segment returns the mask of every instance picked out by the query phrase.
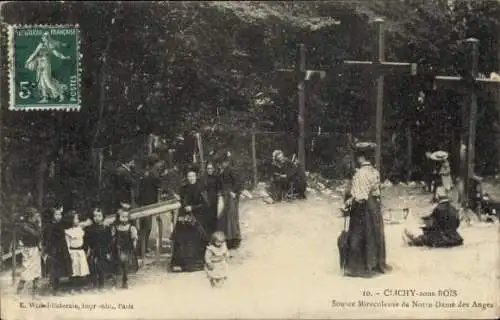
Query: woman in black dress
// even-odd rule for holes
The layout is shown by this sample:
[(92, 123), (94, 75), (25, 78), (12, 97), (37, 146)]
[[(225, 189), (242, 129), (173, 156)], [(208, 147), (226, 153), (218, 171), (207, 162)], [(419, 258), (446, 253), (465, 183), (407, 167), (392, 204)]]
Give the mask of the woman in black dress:
[(206, 215), (206, 225), (207, 233), (211, 234), (216, 231), (217, 225), (217, 218), (218, 198), (220, 194), (220, 181), (218, 176), (215, 171), (215, 167), (212, 162), (208, 162), (206, 166), (206, 172), (202, 180), (203, 187), (207, 194), (208, 200), (208, 206)]
[(220, 176), (221, 190), (221, 194), (224, 206), (218, 220), (218, 230), (223, 231), (227, 238), (227, 243), (228, 249), (235, 249), (239, 247), (241, 242), (241, 235), (239, 217), (239, 200), (242, 187), (241, 180), (236, 170), (230, 166), (230, 162), (229, 155), (224, 155), (221, 160), (221, 171)]
[(173, 267), (179, 267), (184, 271), (190, 272), (203, 270), (204, 264), (204, 249), (209, 236), (204, 227), (206, 219), (206, 214), (208, 206), (208, 197), (202, 185), (197, 179), (197, 173), (190, 168), (187, 173), (187, 177), (188, 183), (181, 188), (180, 195), (181, 207), (179, 211), (179, 215), (172, 235), (172, 239), (174, 244), (171, 265)]

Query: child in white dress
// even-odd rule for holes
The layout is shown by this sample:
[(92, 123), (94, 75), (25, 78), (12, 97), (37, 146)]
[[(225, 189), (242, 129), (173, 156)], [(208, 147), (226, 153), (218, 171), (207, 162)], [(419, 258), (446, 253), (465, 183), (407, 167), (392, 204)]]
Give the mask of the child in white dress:
[(68, 215), (72, 222), (72, 227), (65, 230), (66, 239), (71, 260), (72, 266), (72, 277), (87, 277), (90, 273), (86, 255), (83, 247), (84, 241), (84, 235), (85, 233), (80, 222), (79, 216), (74, 210)]
[(221, 287), (224, 282), (227, 278), (227, 274), (229, 254), (228, 247), (227, 249), (225, 234), (220, 231), (215, 231), (212, 236), (210, 244), (207, 247), (205, 253), (205, 270), (212, 286), (213, 287)]

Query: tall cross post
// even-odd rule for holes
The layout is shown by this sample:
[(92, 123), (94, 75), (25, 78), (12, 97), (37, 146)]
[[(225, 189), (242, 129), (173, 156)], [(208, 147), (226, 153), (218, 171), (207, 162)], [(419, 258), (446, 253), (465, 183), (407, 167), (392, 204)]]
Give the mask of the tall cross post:
[(470, 103), (468, 115), (468, 134), (465, 159), (461, 159), (462, 163), (461, 166), (462, 170), (461, 174), (462, 178), (462, 194), (461, 205), (464, 210), (469, 209), (468, 194), (470, 178), (474, 176), (475, 147), (477, 115), (477, 92), (483, 90), (488, 90), (493, 88), (500, 89), (500, 80), (496, 79), (478, 78), (478, 71), (479, 49), (479, 40), (474, 38), (470, 38), (465, 41), (471, 60), (470, 70), (465, 76), (435, 76), (435, 83), (436, 87), (448, 88), (455, 89), (459, 88), (467, 90), (468, 98)]
[(297, 83), (298, 113), (297, 121), (299, 126), (298, 149), (298, 157), (302, 171), (306, 171), (305, 139), (305, 118), (306, 108), (305, 104), (306, 100), (305, 95), (305, 85), (306, 81), (311, 80), (313, 76), (318, 76), (322, 79), (324, 79), (326, 75), (326, 70), (310, 70), (306, 69), (306, 49), (304, 44), (299, 44), (297, 50), (297, 62), (294, 69), (278, 69), (279, 72), (292, 73), (295, 75), (295, 79)]
[(376, 39), (377, 49), (374, 53), (372, 61), (365, 61), (345, 60), (341, 63), (343, 68), (350, 67), (361, 67), (368, 71), (376, 81), (376, 89), (374, 97), (376, 108), (376, 151), (375, 158), (376, 166), (380, 171), (381, 167), (381, 154), (383, 127), (383, 112), (384, 76), (392, 73), (403, 74), (417, 75), (417, 65), (413, 63), (403, 62), (389, 62), (385, 61), (385, 37), (384, 20), (380, 18), (373, 20), (377, 27), (377, 35)]

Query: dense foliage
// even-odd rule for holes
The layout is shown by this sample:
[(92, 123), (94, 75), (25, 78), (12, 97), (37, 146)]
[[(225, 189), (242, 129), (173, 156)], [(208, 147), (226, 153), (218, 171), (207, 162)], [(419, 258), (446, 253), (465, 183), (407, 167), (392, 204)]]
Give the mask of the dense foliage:
[[(328, 68), (343, 59), (370, 59), (374, 48), (374, 32), (369, 23), (377, 16), (387, 20), (386, 57), (388, 61), (417, 62), (423, 75), (418, 77), (387, 76), (385, 88), (384, 159), (383, 174), (398, 180), (406, 176), (410, 162), (418, 173), (424, 150), (439, 148), (457, 150), (460, 134), (462, 96), (452, 91), (433, 91), (432, 78), (434, 74), (461, 74), (467, 66), (468, 59), (460, 40), (474, 36), (481, 41), (480, 71), (486, 74), (499, 70), (499, 49), (500, 5), (497, 1), (376, 0), (372, 1), (248, 2), (167, 2), (163, 3), (91, 2), (13, 2), (2, 5), (2, 17), (6, 24), (78, 23), (82, 29), (83, 107), (80, 113), (8, 112), (7, 77), (1, 78), (4, 138), (2, 158), (4, 192), (15, 194), (40, 189), (38, 176), (47, 177), (50, 189), (84, 199), (95, 193), (95, 155), (92, 150), (123, 144), (136, 151), (143, 135), (154, 133), (168, 138), (195, 125), (205, 130), (207, 149), (225, 146), (233, 149), (246, 177), (251, 177), (251, 163), (248, 132), (255, 121), (260, 131), (284, 131), (286, 136), (258, 135), (259, 160), (279, 145), (290, 152), (295, 152), (297, 104), (295, 82), (275, 70), (295, 66), (297, 43), (306, 43), (308, 68)], [(307, 128), (309, 160), (308, 169), (328, 171), (329, 175), (340, 176), (342, 159), (346, 154), (346, 134), (374, 139), (374, 108), (371, 78), (361, 70), (353, 70), (340, 76), (333, 75), (322, 81), (314, 80), (307, 84)], [(483, 174), (494, 174), (499, 168), (499, 111), (491, 95), (480, 95), (477, 141), (477, 170)], [(407, 150), (407, 129), (413, 134), (412, 162)], [(6, 54), (1, 62), (3, 76), (7, 71)], [(425, 95), (423, 102), (417, 99), (421, 90)], [(258, 103), (257, 97), (266, 97), (266, 103)], [(319, 129), (330, 134), (316, 135)]]

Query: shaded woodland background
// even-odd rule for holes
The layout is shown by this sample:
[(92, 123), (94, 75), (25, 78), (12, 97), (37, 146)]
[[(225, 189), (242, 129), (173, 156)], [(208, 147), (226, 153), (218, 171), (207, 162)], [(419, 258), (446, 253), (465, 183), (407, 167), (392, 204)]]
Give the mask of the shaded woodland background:
[[(31, 194), (39, 205), (48, 203), (48, 199), (74, 197), (83, 208), (89, 200), (99, 198), (102, 191), (96, 180), (96, 151), (103, 150), (107, 169), (132, 156), (140, 157), (146, 136), (152, 133), (169, 141), (177, 134), (198, 126), (202, 131), (206, 151), (221, 147), (232, 149), (236, 164), (250, 183), (252, 177), (249, 133), (254, 122), (259, 132), (257, 142), (259, 161), (264, 163), (273, 149), (279, 147), (291, 154), (296, 152), (297, 120), (296, 86), (292, 80), (279, 76), (276, 69), (295, 66), (297, 43), (306, 43), (308, 68), (326, 68), (344, 59), (361, 60), (370, 59), (374, 48), (375, 31), (370, 23), (376, 17), (385, 17), (388, 30), (386, 36), (386, 61), (418, 62), (421, 75), (416, 77), (386, 76), (384, 117), (383, 176), (394, 180), (419, 179), (425, 151), (439, 149), (452, 150), (452, 164), (457, 171), (463, 97), (455, 91), (433, 91), (433, 76), (463, 74), (469, 61), (460, 40), (476, 36), (480, 41), (480, 72), (486, 74), (500, 71), (500, 1), (372, 0), (366, 1), (250, 2), (167, 2), (163, 3), (93, 2), (13, 2), (2, 5), (2, 18), (5, 24), (79, 23), (81, 29), (83, 106), (80, 112), (8, 112), (7, 42), (5, 28), (2, 35), (1, 78), (1, 102), (3, 110), (2, 165), (2, 212), (13, 212)], [(374, 140), (375, 118), (371, 78), (361, 71), (352, 71), (321, 81), (309, 81), (307, 87), (307, 169), (334, 178), (343, 178), (348, 134)], [(494, 94), (484, 93), (479, 98), (476, 168), (479, 175), (496, 175), (500, 168), (500, 107)], [(411, 154), (408, 150), (409, 133), (412, 140)], [(426, 97), (419, 101), (420, 91)]]

